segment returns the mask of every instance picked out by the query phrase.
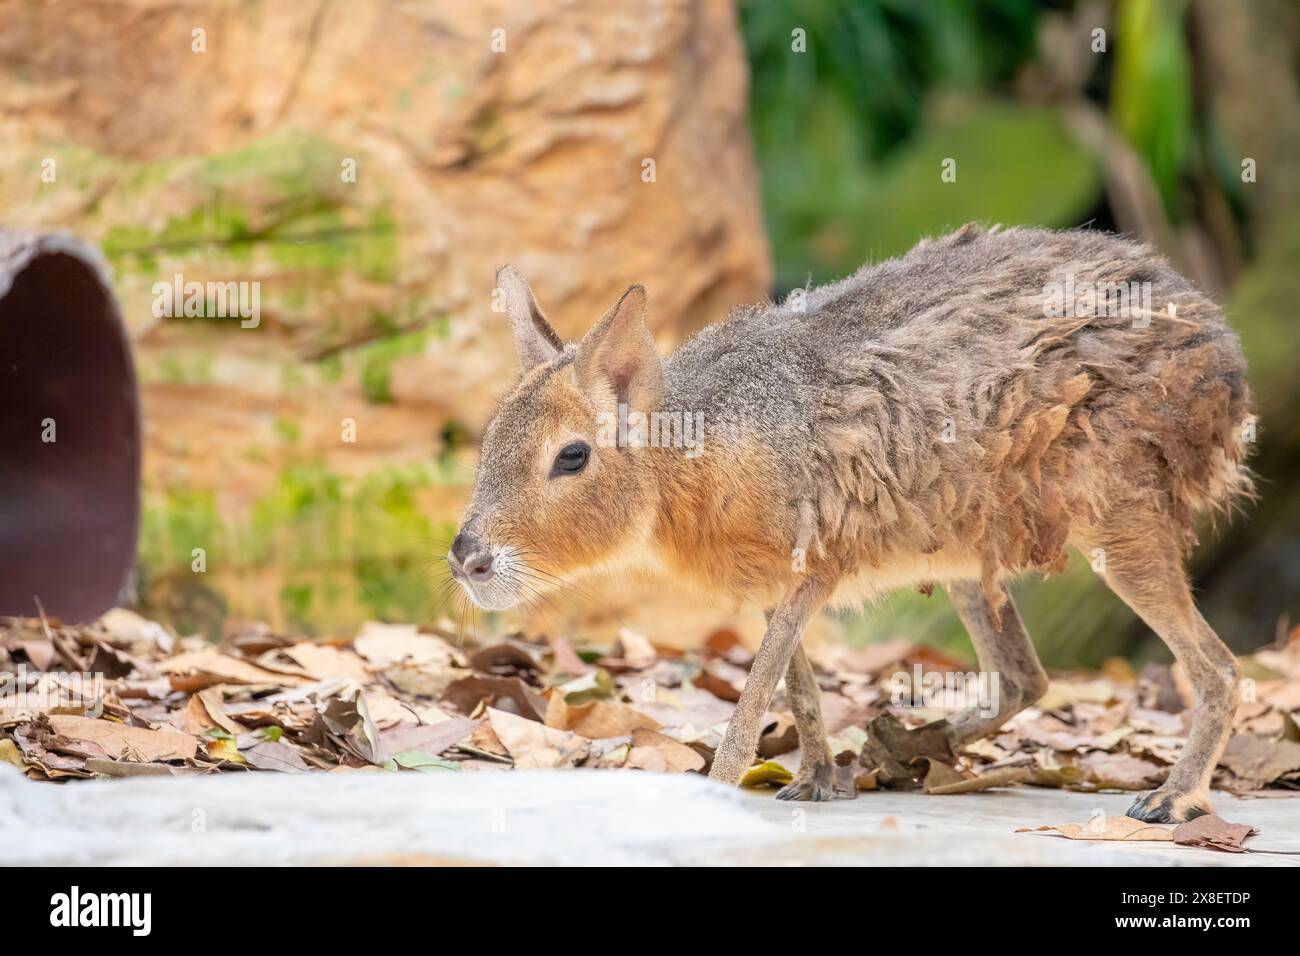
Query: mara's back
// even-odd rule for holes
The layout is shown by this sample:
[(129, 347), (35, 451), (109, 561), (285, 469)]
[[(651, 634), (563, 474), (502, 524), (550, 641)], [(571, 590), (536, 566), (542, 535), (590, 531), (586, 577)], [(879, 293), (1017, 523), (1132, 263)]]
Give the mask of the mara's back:
[(688, 342), (671, 357), (666, 368), (669, 400), (728, 427), (756, 434), (794, 484), (793, 498), (813, 502), (821, 547), (872, 567), (903, 554), (931, 554), (954, 547), (978, 555), (986, 578), (1003, 569), (1053, 569), (1062, 559), (1065, 542), (1125, 510), (1167, 518), (1172, 532), (1189, 539), (1193, 515), (1249, 490), (1240, 429), (1251, 412), (1241, 349), (1216, 306), (1147, 246), (1095, 231), (995, 230), (969, 226), (828, 286), (798, 291), (782, 304), (745, 308)]

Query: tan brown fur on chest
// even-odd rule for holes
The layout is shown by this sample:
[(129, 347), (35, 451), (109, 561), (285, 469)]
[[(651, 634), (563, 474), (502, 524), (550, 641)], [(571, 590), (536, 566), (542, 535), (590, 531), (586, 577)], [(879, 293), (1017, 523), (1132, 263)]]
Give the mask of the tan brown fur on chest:
[(717, 450), (682, 468), (680, 462), (661, 477), (659, 516), (651, 533), (651, 543), (665, 571), (684, 585), (736, 599), (754, 599), (784, 585), (791, 578), (792, 547), (796, 536), (787, 491), (758, 447), (739, 445)]

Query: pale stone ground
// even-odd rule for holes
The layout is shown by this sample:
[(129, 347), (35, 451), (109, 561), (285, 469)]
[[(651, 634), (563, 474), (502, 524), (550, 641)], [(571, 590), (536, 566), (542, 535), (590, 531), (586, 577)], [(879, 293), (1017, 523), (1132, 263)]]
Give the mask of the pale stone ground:
[(737, 792), (696, 776), (607, 771), (545, 771), (431, 775), (360, 772), (313, 775), (231, 774), (217, 777), (153, 778), (58, 785), (28, 782), (16, 769), (0, 764), (0, 864), (322, 864), (329, 863), (728, 864), (1295, 865), (1300, 864), (1300, 796), (1242, 800), (1219, 794), (1215, 801), (1221, 816), (1261, 828), (1249, 846), (1297, 855), (1231, 854), (1160, 844), (1085, 843), (1039, 833), (1014, 833), (1016, 827), (1087, 820), (1094, 808), (1120, 815), (1132, 800), (1129, 794), (1095, 795), (1031, 788), (946, 797), (896, 793), (865, 793), (856, 800), (815, 805), (779, 803), (767, 792)]

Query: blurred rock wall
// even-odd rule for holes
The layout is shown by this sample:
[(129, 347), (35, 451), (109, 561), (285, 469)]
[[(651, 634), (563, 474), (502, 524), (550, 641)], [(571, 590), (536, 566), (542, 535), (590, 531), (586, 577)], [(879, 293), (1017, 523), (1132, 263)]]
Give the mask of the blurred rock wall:
[[(417, 619), (439, 612), (439, 593), (429, 582), (467, 489), (476, 432), (515, 370), (507, 321), (492, 309), (494, 270), (508, 261), (527, 274), (560, 332), (576, 338), (630, 282), (646, 283), (661, 349), (769, 289), (771, 272), (746, 124), (747, 71), (731, 4), (687, 0), (503, 2), (205, 2), (201, 0), (0, 0), (0, 220), (7, 225), (70, 231), (100, 245), (110, 259), (142, 380), (146, 438), (140, 604), (186, 628), (210, 628), (224, 616), (268, 618), (284, 626), (341, 631), (368, 615)], [(255, 328), (205, 293), (191, 316), (157, 316), (155, 282), (257, 282), (259, 312)]]

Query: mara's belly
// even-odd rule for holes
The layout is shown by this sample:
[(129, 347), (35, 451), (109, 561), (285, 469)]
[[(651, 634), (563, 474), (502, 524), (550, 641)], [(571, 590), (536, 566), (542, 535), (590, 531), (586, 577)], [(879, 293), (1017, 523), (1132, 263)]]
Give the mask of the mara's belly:
[(899, 556), (876, 567), (865, 566), (842, 580), (828, 603), (830, 607), (841, 608), (857, 607), (865, 602), (876, 601), (896, 589), (915, 587), (925, 583), (941, 584), (956, 580), (979, 580), (982, 565), (977, 554), (964, 549), (950, 548), (931, 554), (916, 554)]

